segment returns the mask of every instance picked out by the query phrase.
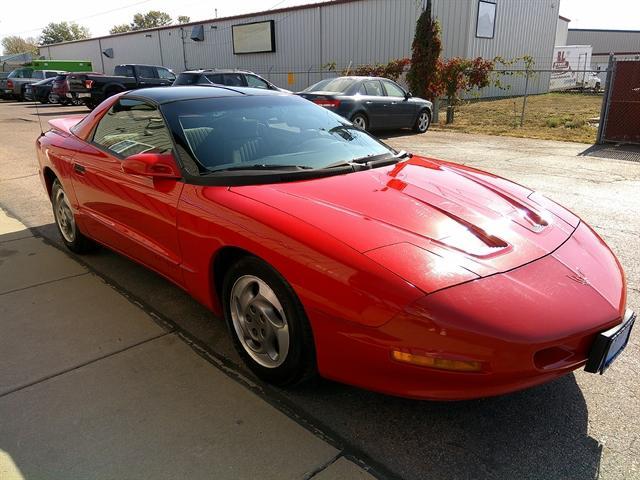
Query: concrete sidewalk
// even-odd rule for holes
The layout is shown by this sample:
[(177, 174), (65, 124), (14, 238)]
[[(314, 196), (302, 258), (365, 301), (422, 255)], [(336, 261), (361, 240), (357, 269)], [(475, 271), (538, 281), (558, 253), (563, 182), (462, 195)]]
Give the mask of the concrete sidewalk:
[(30, 479), (213, 479), (372, 479), (371, 475), (341, 456), (341, 452), (306, 429), (195, 353), (186, 343), (77, 262), (33, 235), (24, 226), (0, 210), (0, 480)]

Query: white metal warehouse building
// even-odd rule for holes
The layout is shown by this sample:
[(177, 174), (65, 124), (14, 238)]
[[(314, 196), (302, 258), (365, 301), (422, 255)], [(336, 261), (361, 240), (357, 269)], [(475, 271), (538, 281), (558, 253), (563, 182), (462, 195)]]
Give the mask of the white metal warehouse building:
[[(177, 72), (199, 68), (235, 68), (251, 70), (266, 77), (279, 86), (297, 91), (331, 74), (323, 70), (324, 65), (334, 62), (338, 69), (410, 56), (416, 21), (426, 0), (335, 0), (331, 2), (318, 3), (268, 11), (63, 43), (41, 47), (40, 54), (47, 59), (90, 60), (95, 70), (111, 74), (116, 64), (137, 63), (164, 65)], [(442, 25), (443, 56), (482, 57), (489, 59), (499, 55), (507, 59), (529, 54), (536, 60), (535, 68), (550, 69), (552, 59), (560, 0), (432, 0), (433, 14)], [(508, 91), (495, 90), (493, 94), (517, 95), (523, 86), (523, 78), (512, 78), (513, 88)], [(536, 82), (530, 94), (548, 90), (548, 76)], [(262, 53), (239, 53), (258, 50)]]
[(640, 30), (615, 30), (593, 29), (568, 29), (567, 41), (569, 44), (584, 45), (591, 45), (593, 49), (591, 60), (592, 66), (594, 69), (606, 70), (609, 59), (609, 54), (612, 53), (619, 59), (640, 59)]

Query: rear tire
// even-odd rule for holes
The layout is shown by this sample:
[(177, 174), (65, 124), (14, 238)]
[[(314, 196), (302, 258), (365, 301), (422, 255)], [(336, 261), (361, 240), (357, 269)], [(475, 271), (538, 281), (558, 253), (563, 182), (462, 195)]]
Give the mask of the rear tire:
[(367, 131), (369, 127), (368, 119), (365, 115), (361, 113), (357, 113), (351, 118), (351, 122), (358, 128), (364, 131)]
[(54, 216), (58, 230), (63, 241), (67, 248), (75, 253), (81, 254), (93, 251), (97, 248), (97, 244), (92, 240), (82, 234), (77, 226), (73, 212), (68, 198), (59, 180), (55, 179), (52, 186), (51, 199)]
[(292, 288), (280, 274), (265, 262), (253, 256), (247, 256), (242, 258), (229, 269), (224, 279), (221, 300), (223, 304), (225, 319), (236, 349), (245, 363), (256, 376), (270, 383), (281, 386), (300, 384), (313, 378), (316, 374), (315, 348), (310, 325), (302, 305)]

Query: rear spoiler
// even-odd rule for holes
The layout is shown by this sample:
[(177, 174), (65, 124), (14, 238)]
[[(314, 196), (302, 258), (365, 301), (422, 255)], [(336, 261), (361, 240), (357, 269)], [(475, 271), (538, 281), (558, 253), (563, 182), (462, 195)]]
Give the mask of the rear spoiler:
[(73, 115), (60, 118), (53, 119), (48, 121), (48, 122), (52, 129), (67, 133), (71, 133), (70, 129), (82, 120), (86, 116), (81, 114), (79, 115)]

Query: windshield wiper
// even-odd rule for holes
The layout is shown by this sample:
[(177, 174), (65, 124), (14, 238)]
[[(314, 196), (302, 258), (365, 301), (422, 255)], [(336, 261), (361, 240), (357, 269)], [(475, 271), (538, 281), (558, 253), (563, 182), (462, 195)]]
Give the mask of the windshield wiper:
[(413, 154), (409, 153), (404, 150), (399, 150), (394, 156), (394, 157), (399, 159), (408, 158), (412, 158), (413, 156)]
[(228, 167), (209, 171), (208, 174), (211, 174), (221, 172), (235, 171), (256, 170), (263, 170), (267, 171), (276, 170), (287, 170), (291, 171), (304, 170), (309, 170), (314, 168), (306, 165), (290, 165), (268, 164), (251, 164), (249, 165)]

